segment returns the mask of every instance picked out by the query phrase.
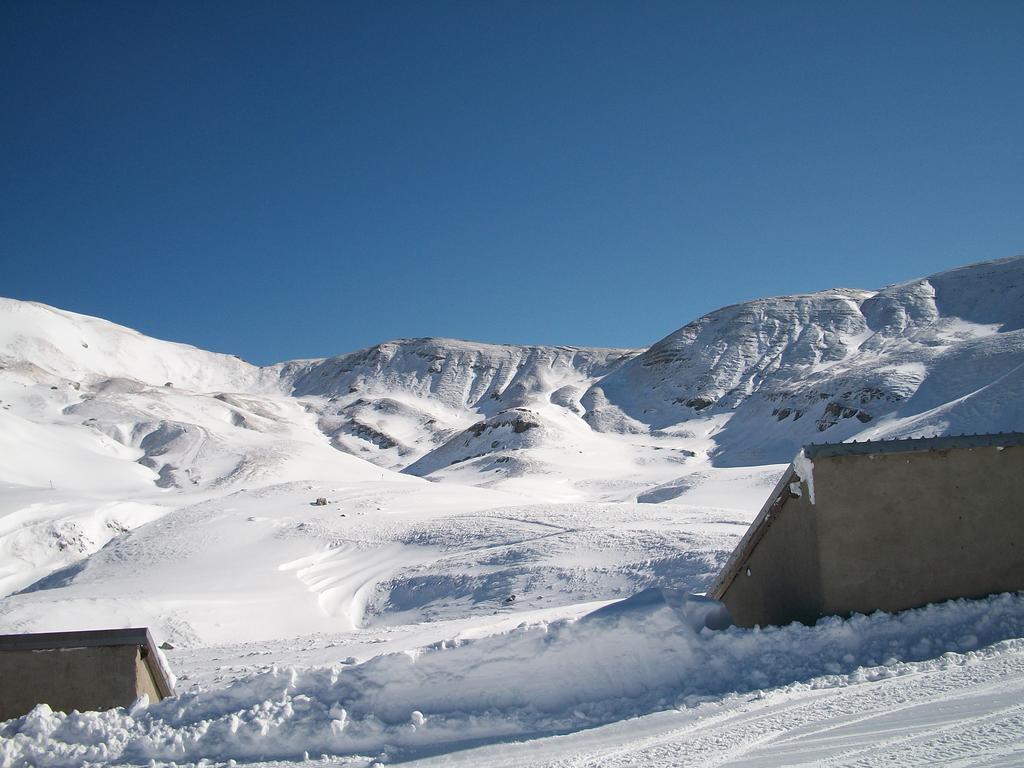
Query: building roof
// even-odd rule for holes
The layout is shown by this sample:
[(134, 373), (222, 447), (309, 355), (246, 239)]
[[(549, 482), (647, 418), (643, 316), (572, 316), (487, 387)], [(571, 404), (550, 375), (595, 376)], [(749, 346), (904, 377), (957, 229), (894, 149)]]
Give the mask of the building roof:
[(1024, 433), (1018, 432), (1005, 433), (895, 439), (887, 440), (870, 440), (839, 443), (810, 444), (802, 448), (806, 457), (811, 459), (850, 455), (857, 455), (945, 450), (980, 447), (1024, 446)]
[(174, 696), (174, 690), (169, 672), (164, 668), (162, 658), (148, 628), (113, 629), (0, 635), (0, 651), (51, 650), (95, 647), (136, 646), (141, 649), (141, 656), (151, 675), (161, 696)]

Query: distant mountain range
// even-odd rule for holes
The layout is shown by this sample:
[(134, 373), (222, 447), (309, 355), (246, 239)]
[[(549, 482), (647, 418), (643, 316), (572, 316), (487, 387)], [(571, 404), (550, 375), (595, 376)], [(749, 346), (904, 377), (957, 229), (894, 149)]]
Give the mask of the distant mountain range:
[[(443, 339), (401, 339), (336, 357), (256, 367), (229, 356), (150, 338), (108, 322), (30, 302), (0, 299), (0, 426), (0, 482), (33, 485), (59, 470), (24, 459), (26, 445), (64, 444), (51, 461), (75, 464), (74, 450), (129, 460), (152, 482), (165, 487), (257, 482), (261, 476), (278, 478), (296, 455), (327, 462), (325, 445), (382, 467), (439, 480), (455, 472), (462, 481), (484, 484), (558, 470), (569, 453), (586, 462), (589, 450), (623, 452), (630, 462), (665, 468), (621, 494), (633, 498), (673, 480), (674, 467), (696, 455), (719, 467), (783, 463), (807, 442), (1024, 429), (1024, 256), (967, 266), (874, 291), (844, 288), (746, 302), (707, 313), (644, 350), (494, 345)], [(67, 442), (57, 427), (95, 437)]]

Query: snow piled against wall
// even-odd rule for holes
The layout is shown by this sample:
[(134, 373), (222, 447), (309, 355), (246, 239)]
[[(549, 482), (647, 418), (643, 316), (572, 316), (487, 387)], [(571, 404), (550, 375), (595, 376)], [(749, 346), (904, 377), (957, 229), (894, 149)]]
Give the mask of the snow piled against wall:
[(824, 620), (814, 627), (696, 629), (691, 605), (654, 592), (574, 620), (522, 626), (509, 633), (471, 641), (443, 642), (413, 652), (382, 655), (358, 665), (303, 669), (278, 669), (246, 678), (224, 689), (188, 694), (152, 705), (66, 715), (41, 705), (29, 714), (0, 726), (0, 766), (78, 766), (92, 761), (146, 764), (152, 759), (168, 761), (295, 758), (307, 754), (371, 755), (383, 761), (405, 758), (434, 749), (497, 739), (571, 731), (667, 708), (697, 706), (703, 702), (779, 686), (831, 688), (937, 668), (970, 664), (975, 658), (1024, 649), (1024, 620), (1024, 593), (1005, 594), (978, 601), (959, 600), (893, 615), (881, 614)]

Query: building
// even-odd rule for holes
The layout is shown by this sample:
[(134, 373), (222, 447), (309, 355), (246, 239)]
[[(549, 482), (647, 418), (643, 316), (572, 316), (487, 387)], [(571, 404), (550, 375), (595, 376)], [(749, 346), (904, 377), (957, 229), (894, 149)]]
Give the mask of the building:
[(812, 624), (822, 616), (901, 610), (959, 597), (976, 598), (995, 593), (1024, 589), (1024, 433), (809, 445), (794, 459), (708, 593), (725, 603), (738, 626), (779, 625), (796, 621)]
[(53, 710), (70, 711), (102, 710), (130, 705), (143, 693), (153, 702), (175, 694), (170, 675), (161, 664), (160, 655), (147, 628), (9, 635), (0, 636), (0, 721), (24, 715), (39, 703), (47, 703)]

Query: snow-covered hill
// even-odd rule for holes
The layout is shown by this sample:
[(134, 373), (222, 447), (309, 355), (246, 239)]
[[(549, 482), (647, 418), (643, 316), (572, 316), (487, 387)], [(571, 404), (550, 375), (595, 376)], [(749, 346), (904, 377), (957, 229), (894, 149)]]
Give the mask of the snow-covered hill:
[[(643, 465), (658, 463), (655, 448), (710, 456), (717, 467), (783, 463), (805, 442), (1022, 428), (1024, 411), (1013, 406), (1024, 386), (1024, 257), (970, 265), (875, 292), (849, 289), (757, 300), (717, 310), (690, 323), (644, 351), (490, 345), (443, 339), (402, 339), (338, 357), (257, 368), (232, 357), (151, 339), (110, 323), (34, 304), (7, 300), (0, 301), (0, 363), (5, 387), (17, 382), (36, 389), (33, 400), (93, 426), (120, 444), (145, 453), (144, 461), (166, 486), (222, 478), (252, 462), (250, 449), (234, 447), (209, 421), (254, 433), (281, 434), (287, 422), (315, 442), (325, 436), (334, 448), (386, 468), (444, 477), (453, 466), (464, 483), (475, 468), (478, 482), (492, 485), (533, 473), (565, 471), (561, 459), (583, 450), (595, 464), (618, 460), (623, 438), (646, 456)], [(202, 467), (204, 456), (234, 452), (231, 469)], [(544, 454), (545, 448), (558, 448), (562, 458)], [(653, 472), (660, 484), (675, 479)]]
[[(1018, 596), (922, 613), (901, 624), (882, 617), (832, 627), (694, 637), (664, 605), (655, 611), (664, 637), (646, 632), (648, 607), (610, 631), (582, 616), (646, 588), (704, 591), (800, 444), (877, 437), (1024, 429), (1024, 257), (976, 264), (876, 291), (844, 289), (746, 302), (700, 317), (646, 350), (492, 345), (444, 339), (402, 339), (338, 357), (255, 367), (236, 358), (150, 338), (108, 322), (28, 302), (0, 300), (0, 633), (144, 624), (175, 647), (170, 660), (196, 694), (187, 718), (168, 706), (95, 722), (42, 713), (0, 731), (0, 765), (79, 764), (84, 760), (165, 758), (182, 743), (191, 758), (210, 750), (203, 728), (243, 733), (218, 754), (226, 759), (293, 754), (304, 739), (324, 750), (378, 750), (377, 760), (396, 743), (405, 756), (449, 750), (465, 738), (531, 737), (513, 759), (485, 748), (466, 758), (528, 765), (533, 743), (552, 763), (571, 758), (541, 734), (599, 725), (614, 748), (619, 718), (640, 715), (653, 740), (702, 741), (692, 726), (665, 737), (658, 710), (699, 704), (727, 726), (750, 708), (728, 692), (775, 687), (770, 723), (814, 710), (812, 691), (875, 683), (897, 668), (958, 703), (943, 670), (980, 664), (988, 681), (1011, 669), (1014, 679), (985, 706), (1000, 707), (1022, 687), (1020, 635), (1024, 605)], [(719, 676), (705, 672), (777, 652), (787, 665)], [(831, 691), (839, 724), (855, 699), (880, 708), (884, 695), (871, 687), (860, 696)], [(520, 669), (538, 684), (498, 700), (488, 691)], [(271, 698), (292, 741), (266, 739), (261, 718)], [(282, 684), (274, 663), (331, 666)], [(596, 764), (630, 759), (584, 739), (580, 742)], [(401, 670), (422, 657), (416, 692), (405, 691)], [(1002, 713), (998, 743), (1013, 751), (1020, 744)], [(373, 701), (352, 693), (363, 683), (392, 691)], [(928, 695), (917, 683), (892, 684), (911, 700)], [(645, 742), (634, 750), (656, 765), (659, 745)], [(578, 674), (556, 675), (562, 657), (579, 664)], [(642, 652), (623, 658), (623, 631)], [(977, 644), (1010, 644), (971, 656)], [(95, 728), (112, 751), (89, 740)]]
[(590, 385), (638, 352), (634, 351), (548, 347), (499, 346), (444, 339), (410, 339), (381, 344), (362, 351), (324, 360), (281, 365), (281, 380), (288, 383), (292, 395), (304, 399), (319, 415), (320, 427), (336, 447), (385, 466), (400, 469), (413, 464), (481, 419), (549, 402), (580, 414), (579, 398)]
[(101, 548), (107, 541), (194, 499), (222, 495), (240, 487), (257, 487), (296, 480), (380, 478), (381, 469), (331, 448), (316, 427), (316, 417), (282, 387), (275, 368), (260, 369), (236, 359), (146, 337), (117, 325), (31, 303), (0, 299), (0, 592), (10, 593)]
[(643, 455), (643, 466), (662, 465), (644, 480), (682, 484), (689, 470), (674, 471), (655, 451), (709, 457), (717, 468), (781, 463), (808, 442), (1017, 429), (1024, 427), (1024, 409), (1014, 407), (1024, 390), (1024, 257), (971, 265), (876, 291), (836, 289), (811, 294), (762, 299), (724, 308), (695, 320), (644, 351), (500, 347), (445, 340), (402, 340), (332, 360), (283, 365), (280, 380), (319, 414), (320, 427), (338, 447), (388, 467), (442, 478), (456, 473), (460, 481), (505, 485), (529, 474), (558, 473), (573, 479), (578, 472), (562, 462), (582, 450), (595, 465), (620, 462), (616, 454), (624, 440)]
[(156, 340), (124, 327), (103, 320), (50, 307), (39, 303), (0, 299), (0, 364), (7, 373), (20, 371), (63, 381), (69, 384), (94, 382), (104, 379), (130, 378), (151, 386), (171, 385), (189, 390), (206, 391), (214, 389), (238, 391), (251, 390), (261, 386), (260, 379), (273, 371), (264, 371), (233, 356), (207, 352), (187, 345)]
[[(730, 476), (720, 468), (784, 464), (803, 443), (864, 438), (1022, 429), (1024, 420), (1024, 257), (975, 264), (877, 291), (843, 289), (745, 302), (700, 317), (644, 351), (490, 345), (444, 339), (403, 339), (333, 358), (255, 367), (236, 358), (154, 339), (108, 322), (32, 303), (0, 299), (0, 481), (17, 489), (18, 510), (35, 489), (45, 489), (65, 512), (26, 514), (25, 522), (0, 538), (12, 559), (0, 572), (0, 585), (13, 589), (102, 546), (114, 533), (160, 513), (145, 497), (153, 488), (213, 494), (286, 482), (391, 476), (390, 471), (526, 494), (535, 501), (693, 501)], [(115, 491), (142, 506), (127, 507), (90, 518), (85, 495)], [(740, 479), (741, 491), (755, 495), (760, 485)]]
[(702, 423), (714, 424), (714, 461), (720, 467), (783, 461), (808, 442), (1019, 429), (1024, 425), (1024, 408), (1018, 407), (1024, 387), (1024, 256), (968, 266), (872, 292), (838, 289), (811, 294), (757, 300), (717, 310), (681, 328), (601, 380), (583, 397), (590, 423), (600, 430), (617, 431), (624, 422), (647, 429), (680, 432)]

